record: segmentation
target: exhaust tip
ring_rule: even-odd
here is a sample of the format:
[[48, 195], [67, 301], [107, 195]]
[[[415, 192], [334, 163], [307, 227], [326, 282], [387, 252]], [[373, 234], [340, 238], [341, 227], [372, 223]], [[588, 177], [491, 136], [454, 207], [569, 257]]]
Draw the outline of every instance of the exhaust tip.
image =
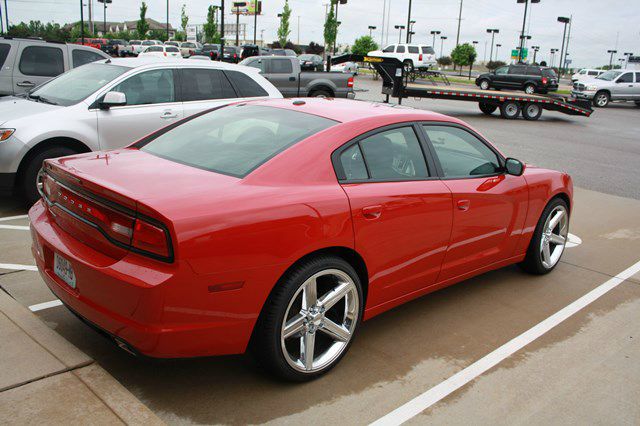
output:
[[113, 338], [118, 347], [125, 351], [134, 356], [138, 356], [135, 350], [125, 342], [117, 338]]

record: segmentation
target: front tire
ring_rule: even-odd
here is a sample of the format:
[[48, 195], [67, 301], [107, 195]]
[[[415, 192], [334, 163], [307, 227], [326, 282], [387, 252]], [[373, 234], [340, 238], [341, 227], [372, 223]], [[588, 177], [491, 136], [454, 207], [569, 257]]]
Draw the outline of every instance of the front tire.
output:
[[536, 88], [534, 84], [526, 84], [524, 87], [524, 92], [529, 95], [532, 95], [536, 93]]
[[490, 88], [490, 83], [488, 80], [484, 79], [480, 81], [479, 87], [483, 90], [489, 90]]
[[260, 363], [266, 367], [272, 374], [289, 381], [306, 381], [314, 379], [326, 373], [336, 365], [346, 353], [353, 341], [362, 316], [363, 308], [362, 287], [357, 273], [349, 263], [338, 257], [322, 255], [305, 261], [296, 266], [281, 279], [266, 303], [255, 330], [252, 342], [252, 351]]
[[607, 106], [609, 104], [610, 100], [610, 96], [608, 92], [604, 91], [601, 91], [596, 93], [594, 97], [594, 106], [603, 108]]
[[38, 190], [38, 175], [42, 167], [43, 161], [47, 159], [56, 158], [76, 154], [77, 152], [69, 148], [57, 146], [49, 148], [39, 153], [29, 161], [21, 177], [21, 191], [27, 205], [31, 206], [40, 199], [40, 194]]
[[546, 274], [554, 269], [559, 262], [564, 250], [568, 236], [569, 224], [569, 209], [567, 204], [562, 198], [554, 198], [544, 209], [536, 227], [524, 260], [519, 265], [527, 272], [538, 275]]

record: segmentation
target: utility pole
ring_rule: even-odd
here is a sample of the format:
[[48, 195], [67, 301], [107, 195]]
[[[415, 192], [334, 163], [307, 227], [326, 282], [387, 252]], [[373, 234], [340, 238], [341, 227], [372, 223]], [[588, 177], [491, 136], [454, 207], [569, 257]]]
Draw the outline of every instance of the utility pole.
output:
[[461, 19], [463, 4], [463, 0], [460, 0], [460, 7], [459, 11], [458, 24], [456, 40], [456, 48], [459, 44], [459, 40], [461, 24]]
[[410, 38], [411, 18], [411, 14], [412, 4], [412, 0], [409, 0], [409, 4], [408, 13], [406, 29], [407, 28], [406, 42], [407, 44], [410, 43]]
[[492, 34], [491, 45], [489, 62], [491, 62], [493, 57], [493, 53], [494, 39], [496, 33], [499, 33], [499, 29], [487, 29], [486, 32]]
[[167, 0], [166, 9], [166, 36], [167, 42], [169, 39], [169, 0]]
[[440, 57], [443, 57], [443, 46], [444, 40], [445, 40], [449, 37], [445, 36], [442, 36], [440, 37], [441, 41], [441, 53]]
[[608, 50], [607, 53], [610, 53], [610, 65], [609, 63], [610, 68], [609, 68], [610, 70], [613, 69], [613, 64], [612, 66], [613, 60], [613, 56], [616, 52], [617, 54], [617, 50]]
[[558, 16], [557, 21], [563, 23], [564, 25], [563, 37], [562, 42], [558, 67], [560, 76], [562, 76], [563, 67], [564, 51], [565, 41], [567, 29], [567, 25], [570, 21], [570, 18], [566, 17], [559, 17]]
[[238, 46], [239, 46], [239, 18], [240, 14], [239, 12], [240, 6], [240, 2], [236, 2], [235, 4], [236, 8], [236, 38], [235, 45]]
[[384, 44], [384, 40], [386, 16], [386, 0], [383, 0], [383, 8], [382, 21], [381, 38], [380, 45], [380, 49], [382, 49], [385, 47]]
[[221, 61], [222, 61], [224, 55], [225, 39], [225, 23], [224, 19], [225, 13], [225, 0], [220, 0], [221, 2], [220, 13], [221, 33], [220, 54], [218, 58], [220, 62]]
[[434, 31], [430, 31], [431, 35], [433, 36], [432, 47], [433, 48], [435, 49], [435, 41], [436, 35], [442, 34], [441, 33], [441, 31], [432, 30]]
[[80, 8], [81, 28], [81, 44], [83, 45], [85, 44], [84, 25], [84, 17], [83, 4], [83, 0], [80, 0]]
[[262, 1], [260, 0], [256, 0], [254, 6], [254, 45], [257, 45], [257, 16], [260, 12], [261, 14]]

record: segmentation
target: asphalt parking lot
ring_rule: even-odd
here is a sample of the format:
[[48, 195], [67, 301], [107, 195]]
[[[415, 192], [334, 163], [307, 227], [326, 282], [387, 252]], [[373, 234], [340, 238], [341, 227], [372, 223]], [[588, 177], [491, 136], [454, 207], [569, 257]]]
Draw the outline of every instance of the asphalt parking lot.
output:
[[[84, 325], [56, 301], [33, 268], [27, 219], [18, 201], [0, 199], [0, 286], [26, 307], [30, 307], [42, 321], [89, 355], [167, 423], [232, 424], [260, 423], [363, 424], [378, 421], [389, 425], [404, 417], [412, 424], [489, 424], [609, 423], [634, 424], [640, 423], [640, 322], [640, 184], [639, 107], [621, 104], [597, 111], [590, 118], [572, 117], [545, 111], [539, 122], [509, 121], [483, 115], [474, 103], [409, 99], [403, 103], [459, 117], [472, 125], [508, 155], [537, 165], [571, 172], [576, 189], [571, 228], [573, 247], [568, 248], [554, 273], [534, 278], [513, 266], [486, 274], [413, 301], [366, 322], [348, 355], [330, 374], [316, 381], [300, 385], [276, 382], [264, 374], [249, 357], [237, 356], [160, 362], [136, 359]], [[379, 83], [359, 76], [357, 99], [380, 100]]]

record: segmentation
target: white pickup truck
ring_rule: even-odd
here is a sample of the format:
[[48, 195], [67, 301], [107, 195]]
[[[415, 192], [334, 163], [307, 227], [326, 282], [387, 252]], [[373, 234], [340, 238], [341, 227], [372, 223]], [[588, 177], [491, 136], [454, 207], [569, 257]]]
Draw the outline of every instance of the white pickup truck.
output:
[[637, 106], [640, 106], [640, 70], [633, 70], [610, 70], [591, 80], [582, 82], [580, 80], [573, 85], [572, 95], [578, 99], [587, 99], [593, 101], [594, 106], [599, 107], [605, 107], [612, 101], [634, 101]]

